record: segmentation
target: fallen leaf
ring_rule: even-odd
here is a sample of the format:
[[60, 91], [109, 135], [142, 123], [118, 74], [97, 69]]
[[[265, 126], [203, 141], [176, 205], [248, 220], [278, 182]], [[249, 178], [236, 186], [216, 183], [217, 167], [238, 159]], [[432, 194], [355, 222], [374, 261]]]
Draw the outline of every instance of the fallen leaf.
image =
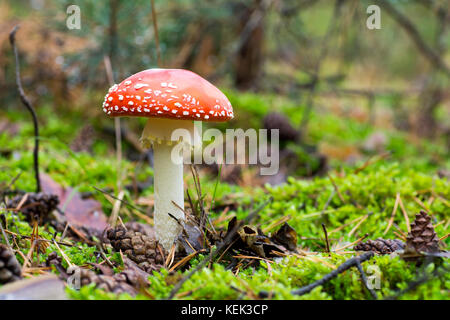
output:
[[42, 189], [45, 193], [57, 195], [59, 198], [59, 209], [64, 209], [64, 215], [68, 223], [73, 226], [93, 230], [99, 233], [103, 232], [104, 229], [108, 227], [107, 218], [102, 209], [101, 203], [92, 199], [83, 199], [82, 195], [71, 187], [64, 188], [56, 182], [49, 176], [45, 174], [40, 175]]
[[288, 223], [284, 223], [274, 234], [271, 238], [272, 241], [285, 247], [286, 248], [291, 251], [296, 251], [297, 243], [297, 233]]
[[43, 276], [38, 276], [27, 279], [20, 280], [3, 286], [0, 290], [0, 300], [66, 300], [67, 298], [65, 291], [65, 283], [55, 275], [41, 275]]

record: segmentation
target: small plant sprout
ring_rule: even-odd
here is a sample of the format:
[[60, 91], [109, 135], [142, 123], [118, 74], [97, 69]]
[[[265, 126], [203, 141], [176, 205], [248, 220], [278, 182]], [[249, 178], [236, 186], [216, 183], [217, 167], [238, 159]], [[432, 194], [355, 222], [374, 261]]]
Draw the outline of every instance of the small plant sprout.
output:
[[[233, 110], [231, 104], [223, 93], [209, 82], [193, 72], [179, 69], [149, 69], [130, 76], [119, 84], [112, 86], [105, 98], [103, 105], [103, 110], [108, 116], [115, 117], [128, 116], [147, 117], [148, 119], [141, 138], [141, 142], [145, 148], [153, 147], [154, 156], [154, 176], [155, 208], [154, 215], [156, 238], [166, 250], [170, 250], [181, 229], [181, 225], [184, 221], [183, 155], [174, 151], [174, 147], [181, 143], [196, 146], [201, 140], [193, 121], [207, 121], [220, 122], [227, 121], [233, 118]], [[190, 134], [190, 139], [172, 139], [172, 135], [176, 129], [183, 129]]]

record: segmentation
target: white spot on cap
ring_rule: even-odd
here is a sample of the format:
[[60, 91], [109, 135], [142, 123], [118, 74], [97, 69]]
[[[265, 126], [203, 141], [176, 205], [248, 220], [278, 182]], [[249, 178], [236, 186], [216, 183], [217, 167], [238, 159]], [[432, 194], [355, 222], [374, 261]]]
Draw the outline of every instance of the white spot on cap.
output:
[[176, 114], [178, 111], [179, 110], [174, 109], [173, 108], [172, 113]]
[[116, 85], [115, 83], [109, 90], [109, 92], [116, 91], [118, 87], [117, 83]]
[[189, 115], [189, 112], [187, 111], [183, 111], [183, 115]]
[[112, 101], [114, 99], [111, 97], [112, 96], [108, 97], [108, 101]]
[[128, 104], [129, 105], [134, 105], [134, 102], [133, 101], [129, 101]]
[[209, 116], [207, 115], [204, 116], [205, 119], [209, 119]]
[[168, 87], [175, 89], [177, 88], [177, 86], [171, 83], [168, 83]]
[[162, 82], [161, 85], [161, 87], [167, 87], [167, 83], [166, 82]]
[[181, 106], [182, 108], [182, 104], [178, 102], [174, 103], [175, 106], [180, 108]]
[[128, 80], [123, 83], [126, 85], [128, 85], [132, 83], [130, 80]]
[[123, 95], [119, 95], [118, 97], [121, 102], [124, 98]]
[[139, 83], [137, 84], [133, 87], [137, 90], [138, 90], [144, 87], [148, 87], [150, 85], [142, 83]]

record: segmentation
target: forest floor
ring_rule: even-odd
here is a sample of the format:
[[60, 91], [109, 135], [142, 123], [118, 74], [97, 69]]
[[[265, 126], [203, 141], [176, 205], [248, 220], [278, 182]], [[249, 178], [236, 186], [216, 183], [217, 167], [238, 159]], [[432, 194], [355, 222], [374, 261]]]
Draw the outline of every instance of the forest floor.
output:
[[[124, 155], [121, 162], [123, 194], [123, 202], [116, 201], [118, 176], [114, 140], [113, 122], [102, 115], [100, 95], [87, 96], [99, 106], [69, 112], [62, 106], [56, 108], [50, 103], [36, 107], [40, 125], [40, 166], [43, 191], [59, 195], [59, 208], [38, 226], [30, 221], [29, 208], [23, 205], [34, 201], [35, 182], [33, 167], [33, 124], [22, 107], [0, 112], [0, 194], [4, 200], [0, 209], [2, 228], [1, 243], [13, 250], [25, 280], [52, 272], [67, 280], [69, 266], [78, 266], [93, 273], [83, 274], [90, 283], [78, 290], [67, 286], [66, 296], [76, 299], [160, 299], [172, 296], [176, 299], [378, 299], [386, 298], [413, 299], [449, 299], [450, 279], [448, 258], [439, 257], [406, 259], [402, 250], [390, 248], [395, 252], [377, 252], [358, 265], [353, 258], [365, 253], [354, 248], [370, 240], [397, 239], [404, 244], [415, 217], [422, 211], [428, 215], [439, 240], [439, 252], [444, 253], [449, 244], [450, 209], [449, 158], [444, 139], [426, 140], [398, 130], [385, 117], [387, 111], [379, 110], [372, 124], [368, 121], [367, 110], [355, 108], [349, 110], [338, 104], [329, 109], [319, 106], [313, 109], [308, 125], [308, 133], [301, 144], [288, 140], [282, 146], [294, 160], [282, 166], [281, 184], [273, 185], [256, 174], [255, 168], [210, 168], [198, 165], [197, 170], [185, 169], [185, 186], [192, 199], [186, 206], [196, 222], [204, 211], [211, 221], [200, 229], [196, 225], [187, 231], [187, 236], [195, 238], [199, 233], [209, 239], [180, 254], [166, 253], [161, 266], [155, 262], [144, 282], [119, 279], [116, 275], [129, 270], [141, 274], [125, 252], [118, 251], [105, 241], [102, 230], [110, 220], [111, 212], [117, 213], [122, 224], [152, 236], [152, 217], [153, 201], [152, 170], [146, 157], [140, 153], [136, 137], [144, 122], [132, 119], [125, 122]], [[237, 118], [229, 123], [230, 127], [261, 128], [267, 114], [274, 110], [286, 115], [294, 128], [300, 124], [303, 108], [290, 99], [228, 90]], [[242, 226], [232, 235], [233, 243], [227, 242], [226, 235], [236, 221], [245, 223], [249, 229]], [[320, 285], [301, 293], [297, 289], [321, 280]], [[322, 280], [333, 269], [340, 273], [334, 278]], [[210, 255], [224, 243], [229, 244], [220, 254]], [[344, 271], [338, 267], [347, 261], [351, 262]], [[84, 118], [88, 109], [93, 114], [92, 119]], [[64, 216], [70, 227], [57, 219]], [[100, 285], [108, 277], [110, 285]], [[367, 288], [363, 282], [376, 284]], [[90, 215], [94, 207], [98, 215]], [[202, 262], [201, 268], [190, 274]]]

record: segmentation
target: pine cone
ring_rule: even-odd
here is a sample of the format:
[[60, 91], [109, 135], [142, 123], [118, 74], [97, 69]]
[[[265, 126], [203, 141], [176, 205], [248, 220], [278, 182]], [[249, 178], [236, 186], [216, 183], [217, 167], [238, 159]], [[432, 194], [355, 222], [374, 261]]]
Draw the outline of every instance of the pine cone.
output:
[[142, 223], [134, 221], [130, 221], [125, 223], [125, 226], [127, 230], [130, 230], [135, 232], [139, 232], [151, 238], [153, 238], [155, 237], [155, 233], [153, 227], [149, 225]]
[[427, 252], [439, 252], [439, 240], [433, 226], [431, 222], [431, 217], [424, 211], [420, 211], [416, 216], [414, 221], [411, 225], [411, 232], [408, 234], [406, 244], [406, 251]]
[[117, 294], [128, 293], [131, 295], [137, 294], [137, 290], [128, 282], [128, 278], [121, 273], [117, 274], [113, 276], [101, 275], [96, 274], [93, 270], [81, 269], [80, 272], [80, 285], [83, 286], [87, 285], [91, 283], [95, 283], [97, 288], [105, 291], [110, 292]]
[[139, 266], [140, 268], [149, 273], [154, 270], [158, 270], [164, 265], [164, 257], [159, 250], [163, 250], [162, 246], [158, 246], [158, 242], [141, 233], [130, 230], [127, 231], [124, 227], [121, 226], [108, 229], [106, 233], [115, 251], [121, 251]]
[[[30, 223], [37, 220], [38, 224], [40, 225], [48, 221], [49, 221], [49, 216], [52, 211], [57, 208], [59, 202], [59, 198], [55, 195], [47, 194], [40, 192], [42, 193], [28, 193], [27, 200], [21, 205], [20, 211], [25, 215], [25, 219]], [[23, 199], [23, 195], [18, 195], [8, 202], [8, 208], [16, 208]]]
[[378, 254], [389, 254], [395, 251], [402, 250], [405, 245], [401, 240], [395, 239], [385, 239], [379, 238], [375, 240], [369, 240], [365, 242], [361, 242], [354, 247], [354, 250], [361, 251], [372, 251]]
[[21, 279], [21, 267], [14, 254], [6, 245], [0, 243], [0, 284], [4, 284], [10, 282], [11, 282]]

